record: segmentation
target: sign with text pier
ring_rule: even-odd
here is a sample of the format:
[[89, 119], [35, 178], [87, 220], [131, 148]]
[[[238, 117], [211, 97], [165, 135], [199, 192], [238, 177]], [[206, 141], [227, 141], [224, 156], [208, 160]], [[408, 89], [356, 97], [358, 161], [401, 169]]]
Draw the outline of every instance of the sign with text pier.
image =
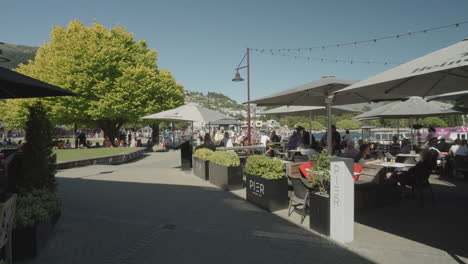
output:
[[353, 167], [354, 163], [352, 159], [342, 158], [335, 158], [331, 161], [330, 170], [330, 237], [334, 240], [343, 243], [347, 243], [353, 241], [354, 237], [354, 179], [353, 177], [354, 171]]

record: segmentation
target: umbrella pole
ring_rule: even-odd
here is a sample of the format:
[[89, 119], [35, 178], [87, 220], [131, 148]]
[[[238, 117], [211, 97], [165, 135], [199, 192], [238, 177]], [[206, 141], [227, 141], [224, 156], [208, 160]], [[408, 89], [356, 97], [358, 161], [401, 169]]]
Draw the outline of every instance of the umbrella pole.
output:
[[398, 120], [397, 129], [397, 141], [399, 141], [400, 137], [400, 120]]
[[327, 152], [329, 155], [333, 155], [332, 150], [333, 152], [332, 143], [332, 139], [331, 128], [332, 124], [331, 115], [332, 115], [331, 110], [331, 102], [332, 98], [329, 96], [328, 95], [325, 99], [327, 115]]

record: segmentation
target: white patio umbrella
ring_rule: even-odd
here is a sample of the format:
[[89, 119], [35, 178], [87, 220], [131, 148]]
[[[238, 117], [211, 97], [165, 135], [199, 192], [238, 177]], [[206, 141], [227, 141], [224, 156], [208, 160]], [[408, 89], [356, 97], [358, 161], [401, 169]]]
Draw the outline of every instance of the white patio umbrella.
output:
[[420, 97], [410, 97], [408, 100], [402, 101], [392, 102], [386, 105], [372, 109], [372, 110], [359, 115], [354, 118], [360, 120], [366, 120], [382, 118], [387, 119], [403, 119], [420, 117], [437, 116], [450, 115], [463, 114], [460, 112], [452, 109], [453, 105], [432, 101], [434, 102], [429, 102]]
[[209, 124], [211, 122], [222, 119], [226, 120], [235, 118], [213, 110], [206, 108], [194, 103], [189, 103], [173, 109], [165, 111], [142, 117], [142, 119], [153, 119], [157, 120], [178, 121], [192, 122], [192, 133], [194, 132], [193, 127], [193, 122], [200, 122], [205, 124]]
[[455, 101], [456, 103], [456, 105], [464, 105], [468, 106], [468, 87], [467, 90], [459, 92], [456, 92], [450, 93], [434, 96], [429, 97], [428, 101], [437, 100], [442, 100]]
[[328, 119], [327, 140], [328, 151], [331, 153], [331, 104], [338, 105], [350, 104], [357, 101], [362, 102], [369, 101], [356, 93], [344, 96], [333, 93], [356, 82], [355, 81], [340, 79], [333, 76], [325, 76], [318, 80], [295, 87], [279, 92], [251, 101], [251, 103], [257, 104], [258, 106], [281, 105], [294, 106], [325, 106]]
[[160, 120], [177, 121], [200, 122], [206, 124], [210, 122], [222, 119], [235, 119], [235, 118], [224, 114], [201, 106], [193, 103], [189, 103], [173, 109], [165, 111], [142, 117], [142, 119], [153, 119]]
[[363, 97], [373, 100], [377, 100], [406, 97], [411, 96], [419, 96], [424, 97], [459, 91], [466, 91], [468, 88], [468, 38], [451, 46], [436, 51], [391, 69], [366, 80], [358, 82], [343, 89], [337, 92], [345, 95], [358, 94]]
[[[411, 97], [404, 101], [399, 101], [390, 103], [373, 109], [365, 113], [359, 115], [354, 118], [361, 121], [365, 120], [380, 119], [407, 119], [423, 117], [436, 116], [453, 115], [462, 114], [462, 112], [457, 111], [453, 109], [453, 105], [443, 103], [439, 102], [430, 102], [420, 97]], [[399, 125], [397, 134], [399, 135]]]
[[[327, 115], [326, 107], [314, 106], [283, 106], [271, 109], [260, 112], [257, 114], [264, 115], [279, 115], [298, 116], [302, 116], [309, 115], [309, 125], [311, 127], [312, 115]], [[355, 110], [344, 107], [334, 106], [330, 108], [332, 108], [333, 112], [337, 114], [348, 113], [361, 113], [362, 111]]]

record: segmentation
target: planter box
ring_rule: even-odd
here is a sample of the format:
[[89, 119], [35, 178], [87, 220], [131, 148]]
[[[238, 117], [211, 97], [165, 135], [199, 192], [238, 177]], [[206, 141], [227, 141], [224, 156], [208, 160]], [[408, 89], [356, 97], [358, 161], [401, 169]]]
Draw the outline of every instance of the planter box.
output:
[[209, 180], [209, 161], [206, 161], [194, 158], [193, 161], [193, 170], [194, 174], [204, 180]]
[[241, 166], [235, 167], [227, 167], [216, 164], [209, 162], [209, 182], [219, 187], [224, 190], [234, 190], [243, 188], [243, 174]]
[[310, 214], [310, 228], [324, 235], [329, 236], [330, 234], [330, 196], [323, 196], [319, 194], [315, 193], [310, 193], [309, 198], [310, 204], [309, 208]]
[[61, 214], [57, 214], [44, 221], [37, 224], [35, 226], [22, 229], [14, 229], [12, 232], [12, 254], [14, 260], [18, 260], [32, 258], [36, 257], [39, 253], [46, 245], [52, 236], [54, 231], [60, 220]]
[[284, 209], [288, 207], [288, 184], [286, 176], [280, 179], [266, 179], [258, 176], [247, 174], [246, 177], [246, 186], [247, 200], [252, 203], [270, 212], [279, 210]]

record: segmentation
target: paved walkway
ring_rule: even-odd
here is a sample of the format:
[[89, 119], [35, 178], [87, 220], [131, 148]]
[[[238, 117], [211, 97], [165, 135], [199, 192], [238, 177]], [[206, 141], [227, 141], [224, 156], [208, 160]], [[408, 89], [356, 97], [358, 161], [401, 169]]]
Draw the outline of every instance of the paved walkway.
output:
[[139, 264], [150, 263], [263, 263], [273, 264], [300, 263], [372, 263], [371, 261], [318, 235], [311, 233], [279, 216], [261, 210], [231, 193], [222, 191], [199, 179], [188, 172], [183, 172], [176, 168], [180, 163], [179, 152], [153, 153], [142, 159], [131, 163], [120, 165], [97, 165], [60, 171], [57, 175], [60, 192], [65, 204], [63, 223], [46, 249], [38, 258], [24, 263], [64, 264], [117, 263]]

